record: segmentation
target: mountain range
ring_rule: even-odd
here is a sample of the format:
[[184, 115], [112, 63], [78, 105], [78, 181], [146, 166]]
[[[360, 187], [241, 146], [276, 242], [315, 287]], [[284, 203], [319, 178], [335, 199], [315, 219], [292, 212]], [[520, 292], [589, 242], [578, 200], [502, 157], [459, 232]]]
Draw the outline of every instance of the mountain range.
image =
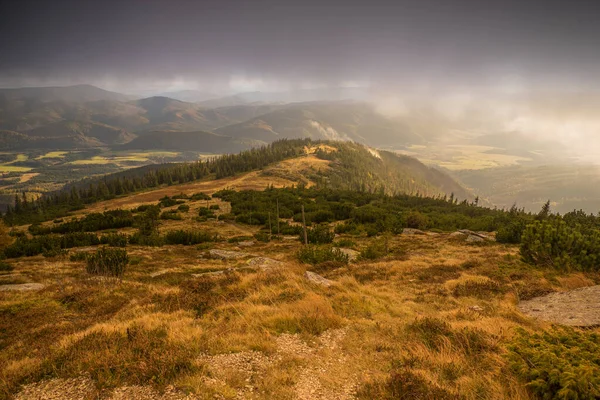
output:
[[[386, 117], [376, 111], [370, 104], [353, 101], [319, 101], [292, 103], [268, 103], [252, 100], [262, 98], [257, 94], [241, 95], [239, 103], [228, 98], [215, 99], [213, 108], [206, 102], [193, 103], [164, 96], [157, 96], [139, 99], [87, 85], [67, 87], [0, 89], [0, 144], [3, 150], [24, 150], [30, 148], [49, 148], [71, 149], [97, 147], [151, 149], [191, 150], [205, 152], [214, 151], [216, 142], [221, 145], [219, 152], [236, 151], [240, 148], [262, 144], [286, 137], [358, 141], [373, 146], [392, 146], [422, 143], [425, 139], [401, 121]], [[266, 93], [262, 99], [272, 98]], [[191, 98], [195, 93], [186, 92]]]

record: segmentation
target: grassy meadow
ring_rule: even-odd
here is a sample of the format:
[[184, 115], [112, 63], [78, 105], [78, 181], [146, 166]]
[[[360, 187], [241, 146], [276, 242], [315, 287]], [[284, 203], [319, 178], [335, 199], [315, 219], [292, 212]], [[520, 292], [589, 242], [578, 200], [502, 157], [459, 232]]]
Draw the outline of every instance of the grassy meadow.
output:
[[[167, 245], [156, 247], [128, 245], [129, 264], [122, 279], [103, 278], [87, 275], [85, 262], [75, 254], [95, 252], [95, 246], [70, 250], [66, 253], [6, 260], [14, 269], [0, 273], [0, 284], [42, 283], [46, 286], [40, 291], [0, 292], [0, 398], [26, 399], [42, 386], [47, 396], [58, 395], [73, 386], [85, 387], [87, 398], [180, 398], [219, 399], [394, 399], [402, 395], [417, 399], [536, 399], [512, 370], [508, 355], [518, 328], [534, 333], [550, 329], [551, 324], [524, 316], [517, 308], [518, 301], [554, 291], [562, 291], [600, 283], [599, 273], [571, 273], [533, 267], [521, 262], [517, 247], [490, 242], [470, 243], [446, 233], [373, 237], [338, 235], [333, 245], [356, 250], [362, 257], [347, 264], [338, 262], [303, 264], [297, 258], [302, 245], [296, 236], [262, 242], [253, 237], [260, 228], [231, 221], [200, 221], [197, 217], [201, 207], [218, 206], [217, 215], [230, 213], [229, 203], [217, 199], [182, 202], [190, 208], [168, 207], [163, 211], [179, 209], [181, 220], [160, 220], [161, 234], [181, 229], [219, 234], [220, 240], [191, 246]], [[167, 195], [203, 191], [210, 194], [223, 188], [263, 188], [278, 179], [277, 187], [292, 183], [257, 171], [226, 179], [173, 186], [95, 204], [78, 214], [150, 204]], [[330, 280], [329, 287], [312, 283], [304, 277], [308, 269]], [[239, 258], [217, 259], [208, 252], [215, 249], [242, 252]], [[309, 156], [296, 169], [313, 168]], [[57, 390], [36, 382], [62, 382]], [[279, 262], [264, 266], [262, 256]], [[132, 234], [135, 228], [122, 228], [118, 232]], [[386, 253], [368, 251], [384, 246]], [[44, 223], [48, 227], [62, 221]]]

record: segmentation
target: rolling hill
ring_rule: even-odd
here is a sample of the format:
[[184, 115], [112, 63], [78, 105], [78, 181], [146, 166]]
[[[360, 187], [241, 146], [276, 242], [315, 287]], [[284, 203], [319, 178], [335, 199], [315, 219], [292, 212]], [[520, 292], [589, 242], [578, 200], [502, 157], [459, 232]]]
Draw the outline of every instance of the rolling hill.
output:
[[95, 122], [62, 121], [23, 132], [34, 139], [41, 138], [49, 139], [52, 138], [77, 137], [85, 138], [90, 140], [90, 147], [95, 146], [91, 143], [94, 141], [102, 145], [114, 145], [126, 143], [134, 139], [136, 135], [119, 128]]
[[4, 89], [0, 89], [0, 97], [10, 100], [27, 99], [35, 99], [44, 102], [60, 101], [69, 102], [83, 102], [103, 100], [120, 101], [126, 101], [131, 99], [131, 97], [120, 93], [108, 91], [91, 85], [84, 85], [78, 85], [62, 87], [31, 87]]
[[269, 142], [282, 138], [306, 138], [332, 140], [351, 140], [374, 146], [385, 146], [404, 145], [408, 143], [423, 143], [425, 139], [420, 135], [412, 131], [410, 127], [399, 121], [387, 118], [374, 110], [372, 106], [365, 103], [345, 102], [310, 102], [308, 103], [294, 103], [243, 122], [216, 129], [215, 132], [229, 136], [250, 138]]
[[234, 138], [229, 137], [209, 132], [201, 131], [192, 131], [188, 132], [174, 131], [157, 131], [144, 134], [129, 142], [119, 148], [124, 149], [147, 150], [195, 151], [211, 153], [232, 152], [238, 152], [247, 148], [260, 145], [265, 143], [254, 140]]

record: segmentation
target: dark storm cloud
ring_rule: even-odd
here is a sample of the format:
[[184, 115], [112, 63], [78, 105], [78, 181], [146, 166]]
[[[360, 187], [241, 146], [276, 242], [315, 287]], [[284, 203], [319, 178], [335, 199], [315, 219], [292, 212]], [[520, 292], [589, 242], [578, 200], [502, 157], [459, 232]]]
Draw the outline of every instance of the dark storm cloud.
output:
[[282, 82], [338, 83], [350, 80], [366, 81], [382, 85], [398, 82], [430, 81], [462, 85], [486, 85], [500, 77], [517, 76], [530, 84], [569, 84], [586, 85], [594, 82], [600, 55], [600, 26], [596, 20], [600, 7], [597, 2], [569, 1], [398, 0], [394, 1], [231, 1], [142, 0], [138, 1], [21, 0], [0, 2], [0, 84], [7, 85], [32, 81], [93, 81], [111, 79], [125, 85], [141, 82], [178, 79], [226, 84], [234, 76]]

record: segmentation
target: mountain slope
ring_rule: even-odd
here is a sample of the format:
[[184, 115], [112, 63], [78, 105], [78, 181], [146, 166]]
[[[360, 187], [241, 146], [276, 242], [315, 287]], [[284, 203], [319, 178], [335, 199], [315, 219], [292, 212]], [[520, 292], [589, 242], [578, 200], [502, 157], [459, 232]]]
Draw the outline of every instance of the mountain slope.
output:
[[31, 87], [7, 89], [0, 89], [0, 96], [10, 100], [33, 98], [43, 102], [57, 101], [76, 102], [83, 102], [103, 100], [122, 101], [130, 100], [131, 97], [123, 94], [109, 91], [90, 85], [73, 85], [75, 86], [57, 87]]
[[151, 150], [194, 151], [212, 153], [227, 153], [238, 152], [253, 146], [258, 146], [265, 143], [254, 140], [235, 139], [233, 138], [208, 132], [200, 131], [183, 132], [177, 131], [156, 131], [142, 135], [121, 147], [124, 149]]
[[93, 122], [62, 121], [23, 132], [32, 138], [43, 138], [47, 139], [54, 138], [78, 138], [77, 142], [83, 142], [87, 139], [89, 143], [86, 147], [92, 147], [100, 145], [112, 145], [126, 143], [134, 139], [135, 135], [124, 130], [107, 125]]
[[[219, 179], [237, 176], [236, 180], [244, 181], [242, 174], [251, 172], [265, 187], [274, 182], [287, 182], [286, 185], [310, 182], [318, 186], [336, 189], [366, 191], [372, 192], [381, 191], [391, 194], [417, 194], [429, 196], [448, 195], [454, 192], [455, 198], [472, 199], [472, 195], [449, 176], [442, 172], [426, 166], [415, 159], [389, 152], [377, 151], [356, 143], [324, 141], [313, 141], [304, 139], [278, 141], [269, 145], [218, 158], [210, 161], [193, 163], [154, 165], [150, 167], [133, 168], [116, 174], [108, 175], [94, 182], [109, 198], [117, 194], [109, 192], [119, 186], [125, 187], [124, 181], [137, 181], [137, 190], [142, 189], [157, 188], [165, 183], [195, 185], [191, 182], [214, 178]], [[74, 182], [73, 186], [88, 189], [90, 181]], [[189, 135], [196, 135], [202, 139], [210, 138], [212, 134], [192, 132]], [[135, 142], [143, 140], [145, 135], [126, 145], [135, 147]], [[231, 139], [213, 135], [212, 140], [226, 140]], [[179, 135], [181, 132], [172, 132], [168, 134]], [[83, 200], [87, 192], [80, 194]], [[100, 199], [94, 198], [92, 202]]]
[[234, 137], [243, 137], [267, 141], [271, 141], [283, 138], [304, 138], [334, 140], [351, 140], [374, 146], [387, 146], [423, 143], [424, 139], [400, 121], [390, 119], [376, 112], [373, 107], [365, 103], [343, 102], [312, 102], [310, 103], [294, 103], [277, 110], [256, 117], [244, 122], [219, 128], [215, 132]]

